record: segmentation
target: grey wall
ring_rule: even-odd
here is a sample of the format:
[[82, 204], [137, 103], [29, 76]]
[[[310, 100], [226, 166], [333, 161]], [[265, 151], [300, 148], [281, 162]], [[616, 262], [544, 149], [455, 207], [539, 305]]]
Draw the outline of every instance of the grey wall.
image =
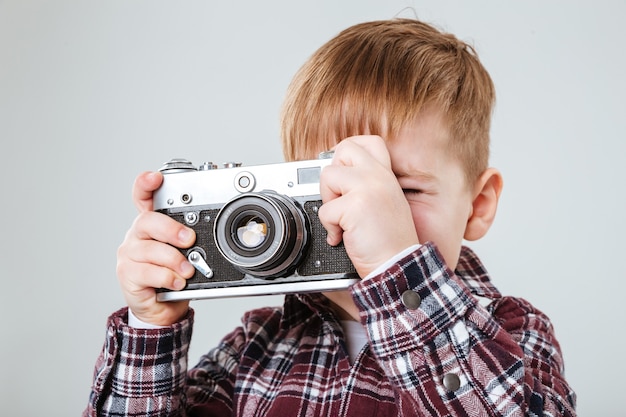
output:
[[[406, 6], [413, 6], [419, 16], [473, 42], [498, 87], [498, 102], [493, 129], [493, 162], [505, 175], [505, 188], [498, 218], [489, 236], [475, 245], [503, 293], [523, 296], [552, 316], [564, 352], [569, 380], [578, 392], [580, 415], [623, 416], [620, 398], [625, 337], [623, 239], [626, 233], [624, 184], [626, 177], [625, 112], [626, 74], [624, 3], [615, 1], [515, 2], [457, 1], [237, 1], [34, 1], [0, 0], [0, 136], [2, 144], [0, 274], [2, 281], [0, 366], [0, 414], [15, 416], [76, 416], [86, 404], [93, 366], [103, 340], [106, 316], [123, 305], [115, 275], [116, 250], [135, 215], [129, 192], [136, 173], [157, 168], [166, 160], [179, 155], [200, 162], [238, 159], [248, 165], [281, 161], [278, 133], [278, 110], [289, 79], [310, 53], [343, 28], [361, 21], [392, 17]], [[235, 325], [245, 308], [281, 302], [277, 297], [195, 302], [197, 321], [191, 354], [191, 363]]]

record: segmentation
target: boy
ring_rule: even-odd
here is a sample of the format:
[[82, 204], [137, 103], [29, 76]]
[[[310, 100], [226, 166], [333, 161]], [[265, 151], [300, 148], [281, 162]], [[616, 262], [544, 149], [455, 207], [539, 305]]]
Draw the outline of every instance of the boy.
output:
[[187, 353], [194, 315], [187, 302], [156, 303], [154, 288], [181, 289], [194, 270], [175, 247], [190, 247], [194, 241], [193, 232], [166, 216], [152, 212], [152, 194], [163, 178], [154, 172], [139, 175], [132, 196], [140, 212], [118, 252], [118, 275], [128, 306], [110, 317], [107, 343], [97, 363], [93, 389], [85, 415], [234, 415], [275, 416], [293, 415], [462, 416], [575, 415], [575, 395], [564, 379], [562, 358], [548, 318], [523, 300], [500, 296], [477, 257], [461, 241], [480, 239], [492, 224], [502, 186], [500, 172], [487, 166], [490, 119], [495, 96], [492, 82], [470, 46], [423, 23], [408, 19], [364, 23], [347, 29], [319, 49], [297, 74], [289, 89], [282, 116], [283, 149], [287, 160], [312, 159], [320, 152], [334, 147], [333, 163], [323, 170], [320, 182], [323, 205], [318, 213], [332, 246], [342, 241], [362, 280], [346, 291], [286, 296], [283, 308], [266, 308], [246, 313], [241, 324], [187, 373]]

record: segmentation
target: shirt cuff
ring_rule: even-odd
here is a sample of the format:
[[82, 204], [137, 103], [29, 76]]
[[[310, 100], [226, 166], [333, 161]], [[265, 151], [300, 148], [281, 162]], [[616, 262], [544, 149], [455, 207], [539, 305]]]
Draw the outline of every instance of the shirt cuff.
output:
[[453, 326], [464, 314], [473, 301], [468, 289], [458, 282], [453, 272], [448, 269], [436, 247], [431, 244], [424, 244], [418, 250], [408, 254], [382, 273], [367, 280], [363, 280], [351, 286], [353, 298], [360, 311], [361, 322], [368, 328], [372, 351], [380, 357], [388, 356], [413, 349], [433, 342], [440, 334]]
[[129, 327], [130, 313], [129, 308], [123, 308], [109, 317], [107, 325], [107, 340], [99, 361], [103, 365], [95, 384], [98, 390], [110, 390], [115, 396], [140, 398], [156, 397], [178, 392], [184, 387], [187, 370], [187, 355], [191, 338], [194, 314], [191, 308], [181, 321], [162, 329], [146, 329]]
[[381, 274], [390, 268], [399, 261], [413, 252], [417, 250], [421, 247], [421, 244], [416, 244], [411, 246], [400, 252], [394, 256], [374, 270], [367, 275], [363, 280], [367, 280], [377, 275]]
[[133, 328], [140, 329], [162, 329], [168, 326], [153, 325], [155, 324], [148, 323], [141, 320], [136, 317], [130, 308], [128, 308], [128, 326]]

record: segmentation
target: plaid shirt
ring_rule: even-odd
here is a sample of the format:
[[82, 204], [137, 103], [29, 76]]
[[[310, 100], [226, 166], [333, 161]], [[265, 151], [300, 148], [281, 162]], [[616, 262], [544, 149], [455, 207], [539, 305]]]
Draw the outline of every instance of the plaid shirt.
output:
[[[502, 296], [491, 283], [481, 263], [469, 249], [463, 247], [456, 274], [449, 271], [434, 245], [426, 244], [379, 275], [354, 285], [351, 289], [369, 340], [352, 365], [349, 360], [342, 329], [326, 298], [319, 294], [286, 295], [283, 308], [264, 308], [246, 313], [241, 326], [225, 337], [219, 345], [203, 357], [195, 368], [187, 372], [187, 353], [192, 331], [193, 312], [180, 322], [168, 328], [147, 330], [127, 327], [127, 310], [121, 310], [109, 318], [106, 343], [96, 365], [94, 384], [85, 416], [395, 416], [575, 416], [575, 395], [564, 379], [562, 356], [549, 319], [524, 300]], [[487, 308], [483, 307], [474, 296], [493, 299]]]

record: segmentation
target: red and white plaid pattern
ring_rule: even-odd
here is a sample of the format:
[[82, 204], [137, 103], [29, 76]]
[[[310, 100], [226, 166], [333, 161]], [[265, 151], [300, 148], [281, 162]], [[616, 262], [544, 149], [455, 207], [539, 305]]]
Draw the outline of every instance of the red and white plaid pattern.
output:
[[[525, 300], [501, 296], [478, 259], [468, 248], [463, 248], [456, 273], [449, 271], [434, 245], [426, 244], [381, 274], [351, 287], [370, 341], [351, 366], [341, 327], [326, 298], [319, 294], [287, 295], [283, 308], [265, 308], [246, 313], [241, 326], [225, 337], [220, 345], [204, 356], [196, 367], [187, 371], [186, 359], [193, 320], [193, 312], [184, 320], [168, 329], [144, 330], [128, 328], [126, 308], [109, 317], [106, 343], [96, 365], [94, 384], [85, 416], [405, 416], [575, 416], [575, 395], [564, 379], [562, 356], [549, 319]], [[418, 293], [422, 301], [418, 309], [408, 310], [402, 302], [402, 295], [408, 288]], [[473, 294], [493, 300], [487, 308], [480, 306]], [[451, 376], [459, 383], [453, 391], [443, 380]]]

